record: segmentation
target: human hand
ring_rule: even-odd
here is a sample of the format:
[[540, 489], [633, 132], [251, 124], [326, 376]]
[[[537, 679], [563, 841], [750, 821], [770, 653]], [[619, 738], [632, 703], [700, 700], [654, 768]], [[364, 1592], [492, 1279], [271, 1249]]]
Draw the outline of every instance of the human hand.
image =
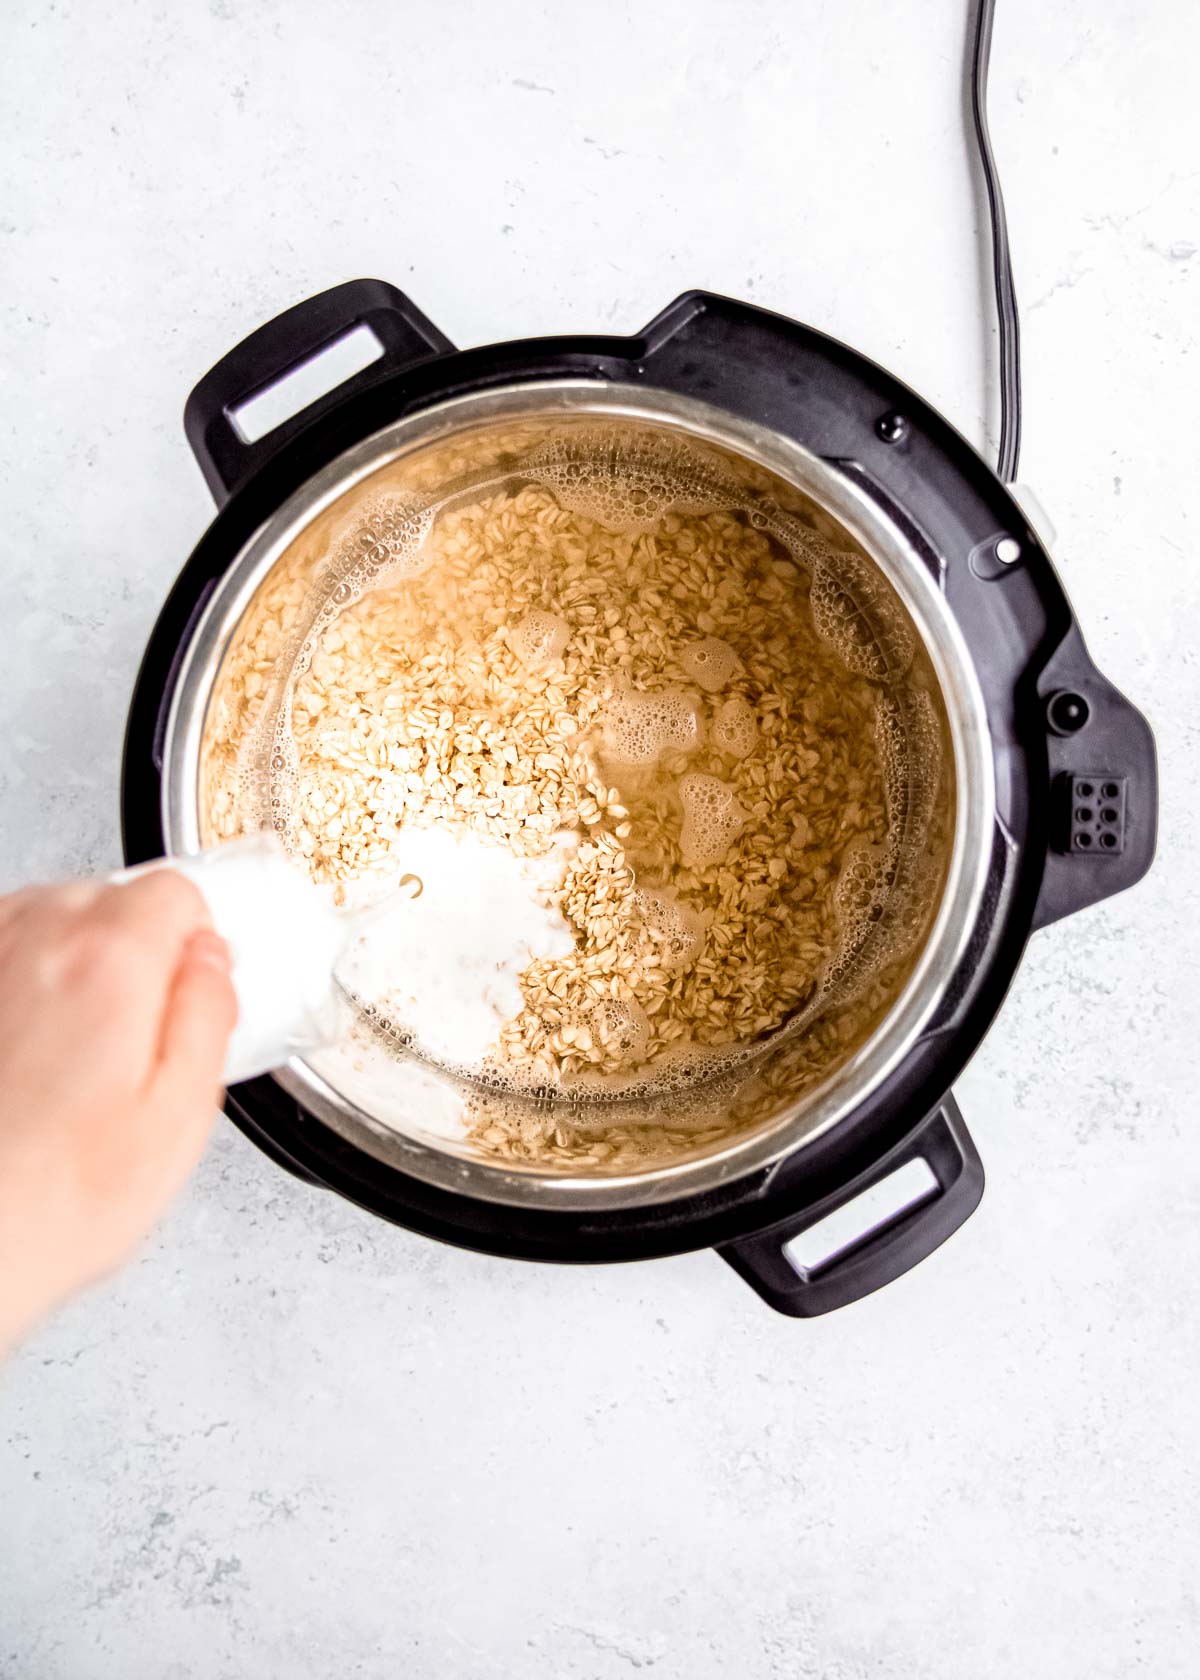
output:
[[237, 1011], [227, 947], [212, 929], [204, 899], [192, 883], [166, 868], [118, 885], [83, 882], [0, 897], [0, 1350], [77, 1287], [104, 1274], [128, 1255], [196, 1165], [220, 1101], [221, 1070]]

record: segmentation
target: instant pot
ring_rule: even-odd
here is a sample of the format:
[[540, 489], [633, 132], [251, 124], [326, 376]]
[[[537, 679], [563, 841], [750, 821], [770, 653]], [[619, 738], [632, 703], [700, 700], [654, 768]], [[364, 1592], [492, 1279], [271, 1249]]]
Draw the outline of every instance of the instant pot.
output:
[[[348, 282], [300, 304], [250, 335], [200, 381], [185, 405], [186, 432], [219, 511], [174, 585], [147, 648], [130, 710], [123, 769], [122, 816], [126, 862], [198, 849], [203, 842], [200, 787], [204, 732], [223, 660], [281, 557], [349, 489], [415, 449], [517, 423], [552, 432], [583, 417], [648, 428], [711, 445], [788, 485], [875, 564], [914, 625], [939, 686], [954, 757], [953, 847], [936, 914], [904, 982], [867, 1039], [816, 1088], [780, 1093], [769, 1114], [708, 1153], [624, 1175], [571, 1176], [482, 1159], [423, 1122], [419, 1079], [404, 1123], [386, 1122], [306, 1060], [227, 1091], [228, 1116], [281, 1167], [414, 1231], [504, 1257], [560, 1262], [631, 1261], [713, 1246], [773, 1308], [802, 1317], [852, 1302], [902, 1273], [944, 1241], [975, 1209], [984, 1172], [950, 1088], [991, 1023], [1031, 932], [1134, 884], [1151, 864], [1156, 828], [1156, 757], [1148, 724], [1094, 667], [1039, 535], [1017, 499], [944, 419], [888, 373], [840, 343], [781, 316], [699, 291], [677, 298], [638, 335], [527, 340], [460, 351], [398, 290], [380, 281]], [[246, 404], [357, 328], [367, 328], [381, 351], [373, 363], [252, 442], [237, 421]], [[893, 1217], [805, 1264], [796, 1239], [915, 1160], [928, 1165], [927, 1187]]]

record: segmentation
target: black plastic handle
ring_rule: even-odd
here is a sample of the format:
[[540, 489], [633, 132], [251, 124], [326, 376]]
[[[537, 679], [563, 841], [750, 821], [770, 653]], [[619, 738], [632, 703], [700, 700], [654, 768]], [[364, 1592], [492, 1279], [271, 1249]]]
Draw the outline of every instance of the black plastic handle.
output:
[[[983, 1166], [954, 1098], [950, 1094], [913, 1134], [851, 1183], [796, 1218], [784, 1220], [756, 1234], [721, 1246], [718, 1252], [767, 1303], [782, 1314], [811, 1318], [850, 1304], [898, 1278], [928, 1256], [961, 1226], [979, 1204], [984, 1185]], [[908, 1162], [923, 1158], [936, 1178], [938, 1190], [808, 1273], [787, 1256], [787, 1243], [863, 1193]]]
[[[261, 465], [308, 426], [350, 396], [396, 370], [454, 350], [455, 346], [402, 292], [384, 281], [364, 279], [346, 282], [303, 301], [256, 330], [223, 357], [195, 386], [185, 405], [185, 433], [215, 500], [221, 506]], [[231, 417], [234, 410], [291, 373], [361, 324], [370, 328], [382, 347], [382, 356], [253, 443], [243, 440]]]

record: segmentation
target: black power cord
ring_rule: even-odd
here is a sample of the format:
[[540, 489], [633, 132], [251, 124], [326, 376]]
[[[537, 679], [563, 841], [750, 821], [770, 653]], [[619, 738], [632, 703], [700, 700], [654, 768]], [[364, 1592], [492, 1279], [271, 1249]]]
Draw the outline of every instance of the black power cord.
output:
[[995, 0], [977, 0], [971, 74], [971, 100], [976, 140], [988, 198], [991, 226], [993, 267], [999, 335], [1000, 383], [1000, 431], [997, 468], [1000, 479], [1008, 484], [1016, 478], [1021, 438], [1021, 385], [1019, 323], [1004, 204], [988, 126], [986, 100]]

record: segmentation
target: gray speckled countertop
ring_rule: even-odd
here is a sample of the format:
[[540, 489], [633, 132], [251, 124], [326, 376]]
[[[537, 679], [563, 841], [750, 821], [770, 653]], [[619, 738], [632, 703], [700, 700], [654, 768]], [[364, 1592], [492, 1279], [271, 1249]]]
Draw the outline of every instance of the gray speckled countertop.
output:
[[[1198, 1672], [1200, 1156], [1196, 1141], [1197, 795], [1196, 347], [1200, 230], [1195, 6], [1097, 0], [1000, 0], [992, 117], [1012, 218], [1026, 352], [1026, 476], [1057, 523], [1059, 564], [1098, 661], [1154, 718], [1164, 774], [1161, 860], [1141, 889], [1036, 938], [1004, 1013], [958, 1090], [990, 1175], [981, 1211], [930, 1263], [864, 1304], [813, 1324], [774, 1318], [710, 1255], [588, 1273], [518, 1267], [432, 1246], [287, 1179], [223, 1124], [191, 1189], [129, 1271], [59, 1316], [0, 1375], [0, 1675], [17, 1680], [441, 1679], [670, 1680], [1181, 1680]], [[460, 343], [564, 329], [632, 329], [691, 284], [744, 296], [821, 325], [895, 368], [981, 443], [992, 334], [962, 129], [960, 0], [778, 3], [592, 6], [590, 30], [534, 0], [170, 5], [10, 0], [0, 24], [0, 135], [9, 178], [0, 206], [5, 731], [0, 748], [3, 882], [113, 863], [122, 713], [155, 609], [210, 512], [179, 425], [183, 394], [237, 337], [299, 297], [357, 273], [396, 280]]]

